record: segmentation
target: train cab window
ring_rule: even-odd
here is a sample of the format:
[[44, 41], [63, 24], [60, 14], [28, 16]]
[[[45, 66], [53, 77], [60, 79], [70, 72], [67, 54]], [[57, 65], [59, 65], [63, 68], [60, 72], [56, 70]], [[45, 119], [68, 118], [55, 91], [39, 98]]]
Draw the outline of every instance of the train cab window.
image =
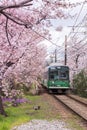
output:
[[68, 79], [68, 72], [67, 71], [63, 72], [61, 70], [60, 74], [60, 78], [63, 79]]
[[54, 80], [54, 75], [50, 75], [50, 80]]
[[58, 72], [56, 71], [52, 72], [50, 72], [49, 75], [49, 79], [52, 80], [56, 80], [58, 76]]
[[66, 77], [66, 73], [62, 72], [61, 75], [61, 77]]

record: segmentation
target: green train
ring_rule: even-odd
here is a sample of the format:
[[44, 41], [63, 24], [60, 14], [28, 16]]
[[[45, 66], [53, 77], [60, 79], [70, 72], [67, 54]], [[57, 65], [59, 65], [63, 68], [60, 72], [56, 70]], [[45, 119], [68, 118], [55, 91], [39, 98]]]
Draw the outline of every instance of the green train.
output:
[[47, 89], [49, 92], [49, 93], [54, 92], [62, 93], [60, 92], [64, 93], [68, 92], [70, 90], [70, 86], [69, 73], [69, 67], [67, 66], [62, 65], [64, 66], [61, 65], [60, 66], [58, 65], [54, 65], [52, 66], [48, 66], [45, 70], [43, 78], [43, 84]]

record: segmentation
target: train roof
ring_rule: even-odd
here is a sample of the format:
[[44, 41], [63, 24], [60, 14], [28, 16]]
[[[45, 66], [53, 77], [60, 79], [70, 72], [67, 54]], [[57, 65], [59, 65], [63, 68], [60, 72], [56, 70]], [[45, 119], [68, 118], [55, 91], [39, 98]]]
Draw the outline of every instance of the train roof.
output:
[[48, 66], [48, 70], [50, 68], [60, 68], [58, 69], [63, 68], [68, 68], [69, 70], [69, 67], [64, 65], [57, 65], [59, 66], [55, 65], [53, 66]]
[[45, 70], [46, 72], [49, 68], [54, 67], [63, 67], [70, 68], [66, 65], [64, 65], [60, 64], [62, 65], [56, 64], [51, 64], [45, 68]]
[[48, 67], [48, 68], [58, 66], [66, 67], [64, 66], [68, 67], [69, 66], [57, 63], [51, 63]]

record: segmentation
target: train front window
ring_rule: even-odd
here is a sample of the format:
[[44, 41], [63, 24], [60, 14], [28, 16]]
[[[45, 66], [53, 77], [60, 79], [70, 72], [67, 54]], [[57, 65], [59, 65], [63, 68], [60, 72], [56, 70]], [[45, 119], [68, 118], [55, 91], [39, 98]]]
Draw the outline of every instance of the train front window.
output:
[[54, 69], [56, 70], [50, 70], [49, 73], [49, 80], [54, 80], [58, 79], [58, 70]]
[[69, 78], [69, 74], [68, 71], [61, 71], [60, 74], [60, 79], [68, 79]]
[[58, 67], [53, 67], [49, 68], [49, 80], [69, 80], [69, 68], [68, 67], [60, 66], [56, 66]]
[[50, 75], [49, 79], [52, 80], [54, 80], [54, 75]]

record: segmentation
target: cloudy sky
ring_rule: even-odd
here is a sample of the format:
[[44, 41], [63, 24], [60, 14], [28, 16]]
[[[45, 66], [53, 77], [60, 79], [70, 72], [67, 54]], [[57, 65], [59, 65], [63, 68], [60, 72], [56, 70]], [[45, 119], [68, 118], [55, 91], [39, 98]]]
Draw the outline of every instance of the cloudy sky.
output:
[[[52, 34], [52, 39], [51, 41], [59, 46], [63, 46], [65, 39], [65, 35], [67, 35], [67, 37], [70, 33], [71, 32], [73, 33], [72, 27], [77, 25], [82, 22], [83, 19], [86, 14], [87, 10], [87, 1], [84, 5], [83, 3], [82, 4], [72, 9], [68, 9], [66, 12], [71, 14], [73, 16], [72, 20], [71, 18], [69, 18], [65, 20], [64, 19], [52, 20], [53, 28], [50, 29], [50, 33]], [[51, 49], [56, 47], [53, 45], [52, 44], [52, 43], [46, 40], [44, 40], [43, 43], [45, 43], [48, 48], [48, 52], [49, 50], [53, 50]], [[59, 26], [63, 27], [62, 31], [55, 31], [55, 26], [59, 27], [57, 26]], [[83, 2], [86, 0], [69, 0], [70, 2], [74, 3], [78, 2]], [[75, 26], [74, 29], [76, 30]], [[68, 0], [65, 0], [67, 1], [68, 1]]]

